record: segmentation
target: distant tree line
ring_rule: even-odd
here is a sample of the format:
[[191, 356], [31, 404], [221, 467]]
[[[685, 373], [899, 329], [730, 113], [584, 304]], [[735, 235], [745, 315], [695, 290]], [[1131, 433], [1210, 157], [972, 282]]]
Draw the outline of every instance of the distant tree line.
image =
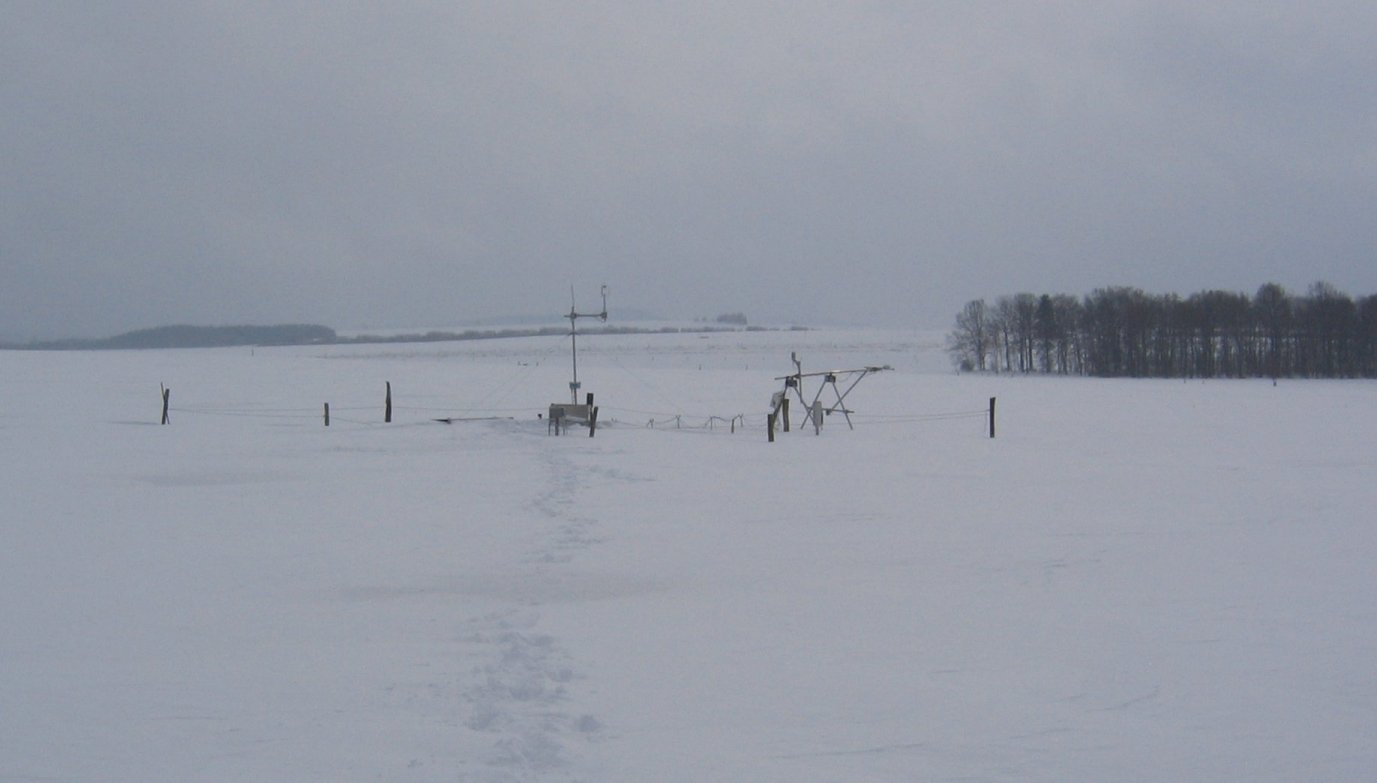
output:
[[[164, 326], [137, 330], [106, 338], [90, 339], [70, 339], [23, 343], [0, 343], [0, 350], [89, 350], [191, 348], [250, 346], [333, 345], [432, 342], [568, 335], [568, 326], [557, 326], [454, 332], [442, 331], [384, 336], [365, 335], [342, 337], [329, 327], [305, 324], [289, 324], [270, 326]], [[601, 326], [580, 329], [580, 335], [703, 333], [740, 331], [728, 322], [720, 326], [705, 325], [694, 327]], [[781, 331], [774, 327], [745, 326], [743, 330], [751, 332]], [[807, 331], [806, 327], [792, 326], [790, 331]]]
[[335, 330], [325, 326], [304, 324], [211, 326], [177, 325], [156, 327], [128, 332], [108, 339], [105, 347], [120, 348], [228, 347], [251, 345], [280, 346], [319, 343], [329, 344], [337, 340]]
[[190, 348], [247, 346], [278, 346], [333, 343], [338, 341], [335, 331], [328, 327], [309, 324], [207, 326], [181, 325], [162, 326], [126, 332], [112, 337], [93, 339], [71, 339], [31, 343], [23, 345], [0, 344], [2, 348], [13, 349], [66, 350], [141, 349]]
[[1325, 282], [1317, 282], [1302, 296], [1293, 296], [1277, 283], [1265, 283], [1253, 296], [1211, 289], [1183, 297], [1176, 294], [1153, 295], [1131, 287], [1101, 288], [1083, 297], [1025, 293], [999, 297], [992, 305], [981, 299], [968, 302], [957, 316], [946, 347], [955, 365], [962, 370], [1080, 375], [1108, 377], [1248, 377], [1377, 378], [1377, 294], [1354, 299]]

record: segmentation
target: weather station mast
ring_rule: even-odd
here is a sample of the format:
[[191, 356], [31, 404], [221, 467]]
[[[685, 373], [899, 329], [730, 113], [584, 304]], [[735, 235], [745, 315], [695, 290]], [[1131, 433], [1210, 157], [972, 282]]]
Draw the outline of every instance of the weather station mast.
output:
[[607, 322], [607, 285], [601, 285], [602, 311], [597, 313], [580, 313], [576, 311], [573, 286], [571, 286], [571, 308], [565, 317], [569, 319], [571, 324], [571, 347], [573, 376], [569, 385], [571, 393], [571, 404], [578, 405], [578, 395], [581, 385], [578, 379], [577, 370], [577, 333], [576, 324], [578, 318], [597, 318], [603, 322]]

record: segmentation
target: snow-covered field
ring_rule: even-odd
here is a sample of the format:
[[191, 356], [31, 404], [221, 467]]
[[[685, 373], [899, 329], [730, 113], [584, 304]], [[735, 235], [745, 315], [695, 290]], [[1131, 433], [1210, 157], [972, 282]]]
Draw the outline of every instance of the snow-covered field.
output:
[[[600, 429], [551, 438], [536, 413], [568, 396], [567, 338], [386, 346], [0, 355], [0, 781], [1099, 781], [1372, 779], [1377, 757], [1377, 385], [1368, 382], [1142, 381], [952, 375], [935, 334], [819, 331], [581, 338], [580, 377], [602, 407]], [[847, 399], [858, 412], [854, 431], [834, 415], [818, 436], [800, 425], [768, 444], [762, 417], [794, 350], [807, 371], [890, 363], [896, 370], [866, 378]], [[998, 439], [989, 440], [981, 410], [998, 397]], [[171, 425], [159, 426], [159, 383], [171, 387]], [[381, 424], [384, 382], [394, 387], [394, 424]]]

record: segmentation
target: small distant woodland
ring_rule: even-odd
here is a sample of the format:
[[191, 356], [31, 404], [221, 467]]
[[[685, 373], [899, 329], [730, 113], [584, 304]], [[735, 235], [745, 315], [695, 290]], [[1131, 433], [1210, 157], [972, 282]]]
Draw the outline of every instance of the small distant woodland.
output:
[[1317, 282], [1303, 295], [1293, 295], [1274, 282], [1261, 286], [1254, 295], [1215, 290], [1199, 292], [1186, 297], [1175, 294], [1155, 295], [1130, 287], [1101, 288], [1084, 297], [1025, 293], [999, 297], [991, 304], [982, 299], [968, 302], [957, 316], [946, 347], [955, 365], [963, 371], [1059, 374], [1110, 377], [1246, 378], [1250, 377], [1377, 378], [1377, 294], [1355, 299], [1324, 282]]

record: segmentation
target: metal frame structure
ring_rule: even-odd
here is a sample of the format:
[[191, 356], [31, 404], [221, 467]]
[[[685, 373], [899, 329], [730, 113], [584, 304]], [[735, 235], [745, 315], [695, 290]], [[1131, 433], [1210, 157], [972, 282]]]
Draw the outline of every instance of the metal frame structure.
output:
[[[849, 428], [855, 430], [850, 414], [856, 412], [846, 407], [844, 398], [869, 374], [894, 369], [889, 365], [871, 365], [855, 369], [822, 371], [805, 373], [795, 351], [791, 353], [791, 360], [795, 366], [795, 372], [789, 375], [776, 377], [775, 381], [784, 381], [784, 390], [775, 394], [773, 400], [773, 413], [777, 413], [787, 399], [791, 388], [808, 414], [816, 433], [820, 434], [824, 416], [840, 411], [846, 419]], [[803, 388], [805, 378], [822, 378], [811, 402], [805, 399]], [[824, 407], [820, 400], [824, 392], [830, 386], [836, 397], [835, 403]], [[839, 378], [851, 378], [850, 384], [843, 391], [838, 385]]]

